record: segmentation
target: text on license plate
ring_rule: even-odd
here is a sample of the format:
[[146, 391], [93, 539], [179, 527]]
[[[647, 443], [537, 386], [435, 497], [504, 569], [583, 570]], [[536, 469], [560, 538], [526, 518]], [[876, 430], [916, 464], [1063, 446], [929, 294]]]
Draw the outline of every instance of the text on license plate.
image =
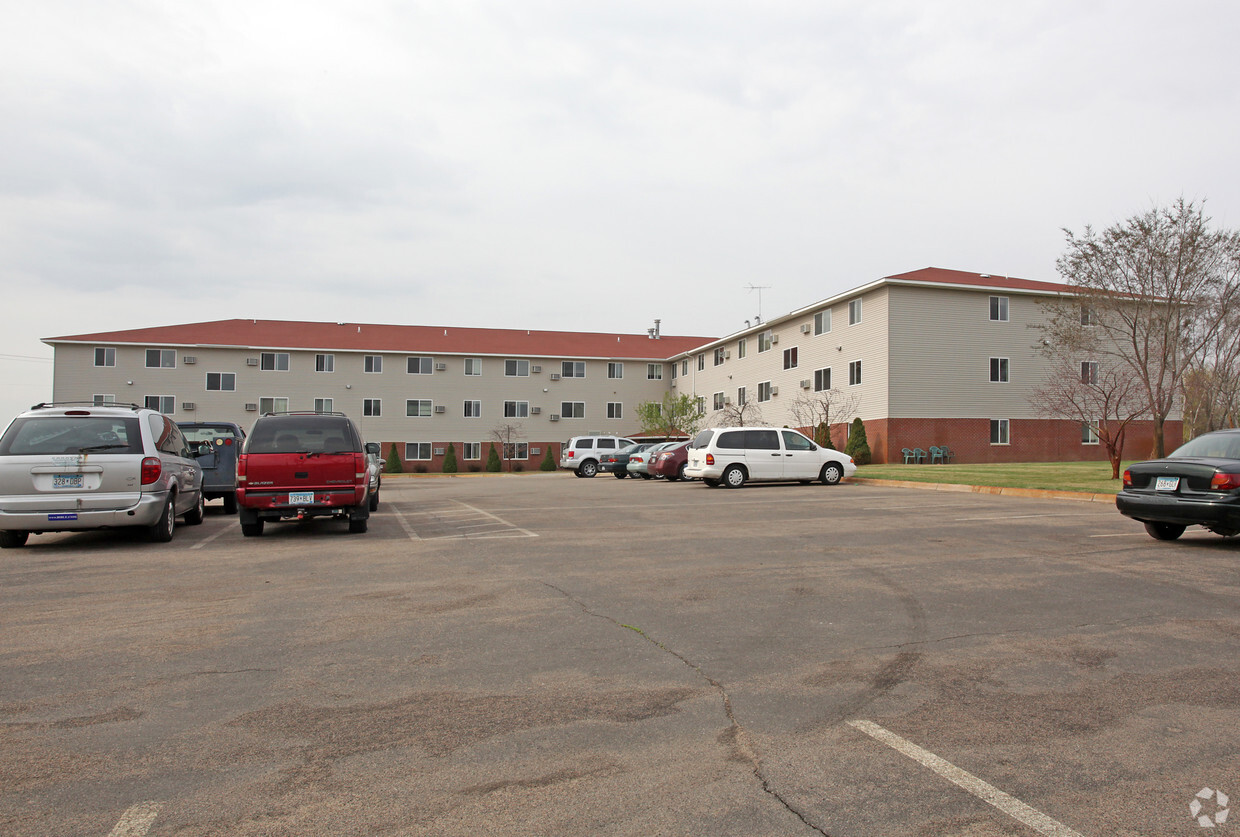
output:
[[289, 504], [293, 505], [314, 504], [314, 492], [291, 492], [289, 495]]
[[1161, 476], [1156, 478], [1156, 483], [1155, 487], [1157, 491], [1175, 491], [1178, 487], [1179, 477]]
[[52, 487], [57, 489], [68, 488], [75, 488], [79, 489], [84, 487], [84, 476], [81, 474], [55, 474], [52, 478]]

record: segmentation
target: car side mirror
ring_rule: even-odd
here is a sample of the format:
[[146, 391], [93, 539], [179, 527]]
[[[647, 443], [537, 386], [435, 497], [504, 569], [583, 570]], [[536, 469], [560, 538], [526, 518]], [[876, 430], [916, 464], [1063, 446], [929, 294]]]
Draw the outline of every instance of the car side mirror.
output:
[[374, 442], [367, 442], [365, 445], [365, 450], [367, 454], [378, 456], [380, 455], [381, 449], [380, 443]]
[[214, 451], [212, 444], [209, 442], [196, 442], [191, 444], [191, 452], [194, 458], [199, 458], [212, 454]]

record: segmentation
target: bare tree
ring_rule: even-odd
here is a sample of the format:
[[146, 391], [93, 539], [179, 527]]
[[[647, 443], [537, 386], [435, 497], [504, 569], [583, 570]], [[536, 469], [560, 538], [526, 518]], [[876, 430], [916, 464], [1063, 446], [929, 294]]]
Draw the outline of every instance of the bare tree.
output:
[[[1058, 271], [1076, 293], [1045, 305], [1048, 316], [1042, 332], [1052, 345], [1069, 350], [1095, 340], [1098, 359], [1125, 369], [1138, 381], [1154, 430], [1153, 457], [1165, 455], [1164, 425], [1180, 398], [1185, 373], [1215, 337], [1222, 323], [1221, 313], [1240, 303], [1240, 232], [1211, 230], [1202, 207], [1181, 199], [1168, 208], [1156, 208], [1097, 234], [1089, 225], [1080, 237], [1065, 229], [1069, 249], [1057, 262]], [[1094, 328], [1103, 340], [1087, 335]]]
[[499, 444], [501, 459], [508, 463], [507, 470], [512, 471], [511, 464], [516, 445], [523, 436], [523, 424], [519, 423], [503, 423], [494, 427], [491, 432], [492, 439]]
[[1183, 412], [1186, 438], [1191, 438], [1202, 433], [1226, 427], [1236, 427], [1240, 418], [1240, 310], [1231, 310], [1219, 313], [1222, 325], [1207, 342], [1201, 355], [1194, 359], [1183, 380], [1184, 402]]
[[735, 427], [758, 426], [765, 424], [760, 408], [756, 402], [746, 400], [743, 404], [726, 400], [723, 408], [715, 413], [711, 418], [710, 426], [721, 427]]
[[832, 426], [838, 424], [847, 424], [855, 417], [859, 409], [859, 402], [856, 394], [847, 394], [838, 389], [832, 389], [803, 394], [792, 400], [789, 406], [789, 411], [798, 427], [808, 427], [814, 435], [816, 441], [823, 443], [829, 441], [835, 446], [833, 440], [819, 438], [819, 427], [825, 427], [828, 435]]

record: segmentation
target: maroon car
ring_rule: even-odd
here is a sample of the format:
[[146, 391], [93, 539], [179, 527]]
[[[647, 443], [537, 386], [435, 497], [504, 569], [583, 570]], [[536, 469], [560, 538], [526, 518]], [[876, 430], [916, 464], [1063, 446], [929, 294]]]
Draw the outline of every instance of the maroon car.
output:
[[649, 473], [664, 477], [670, 481], [685, 480], [684, 472], [687, 462], [688, 440], [672, 448], [660, 451], [648, 466]]

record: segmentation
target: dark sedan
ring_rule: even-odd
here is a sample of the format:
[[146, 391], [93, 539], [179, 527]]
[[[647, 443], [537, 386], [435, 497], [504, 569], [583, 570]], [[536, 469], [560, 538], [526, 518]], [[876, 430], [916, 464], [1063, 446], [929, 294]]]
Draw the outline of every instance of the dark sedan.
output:
[[671, 448], [660, 451], [652, 461], [649, 467], [650, 472], [657, 476], [661, 476], [670, 481], [685, 480], [684, 470], [687, 465], [688, 441], [684, 441]]
[[1133, 464], [1123, 474], [1124, 488], [1117, 494], [1116, 505], [1122, 514], [1142, 522], [1151, 536], [1161, 540], [1175, 540], [1191, 525], [1200, 525], [1210, 531], [1226, 537], [1240, 534], [1240, 430], [1225, 430], [1204, 434], [1180, 447], [1166, 458]]
[[631, 455], [652, 448], [656, 443], [635, 443], [612, 453], [601, 455], [598, 467], [599, 472], [611, 473], [617, 478], [622, 479], [628, 475], [627, 464]]

